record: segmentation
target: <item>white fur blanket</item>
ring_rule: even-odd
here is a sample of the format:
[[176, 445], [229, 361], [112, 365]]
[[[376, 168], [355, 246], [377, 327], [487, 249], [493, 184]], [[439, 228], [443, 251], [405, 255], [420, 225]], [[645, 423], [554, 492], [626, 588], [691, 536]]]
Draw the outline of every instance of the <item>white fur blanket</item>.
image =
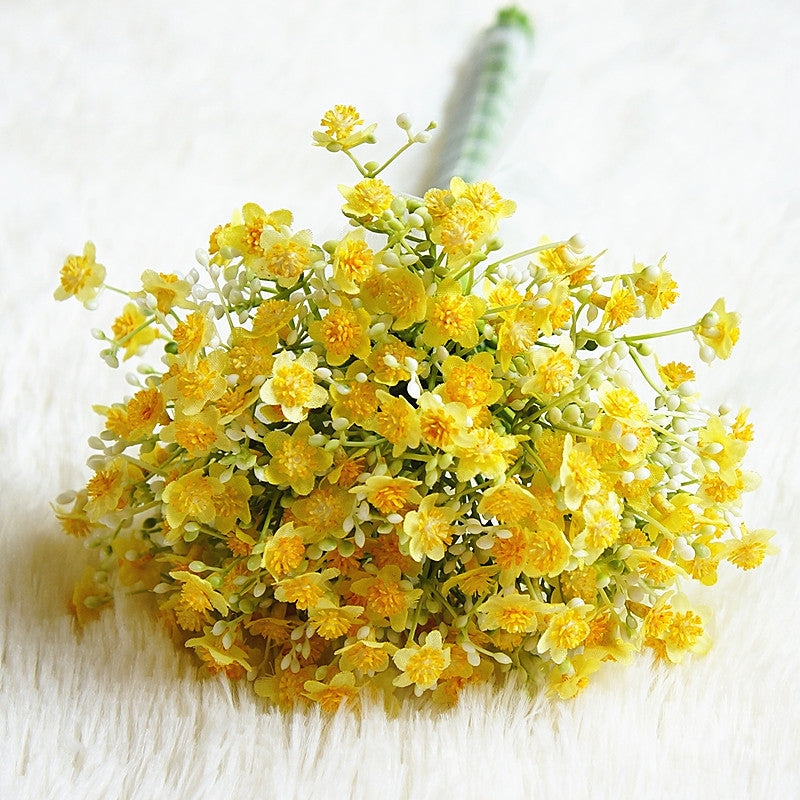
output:
[[[77, 640], [65, 611], [66, 596], [81, 567], [81, 544], [63, 537], [47, 505], [51, 497], [86, 480], [87, 437], [97, 430], [91, 403], [108, 402], [125, 394], [124, 370], [113, 373], [99, 361], [89, 328], [108, 324], [117, 309], [112, 297], [95, 313], [51, 300], [62, 258], [92, 238], [114, 284], [130, 286], [144, 268], [185, 271], [210, 230], [245, 201], [288, 208], [321, 239], [330, 235], [340, 201], [335, 185], [353, 177], [346, 161], [310, 147], [310, 132], [332, 103], [352, 103], [389, 138], [396, 113], [407, 110], [418, 122], [444, 118], [451, 86], [477, 33], [496, 13], [486, 0], [270, 1], [259, 4], [98, 0], [32, 1], [0, 4], [0, 342], [0, 497], [0, 717], [3, 735], [0, 798], [590, 798], [800, 797], [800, 701], [796, 681], [799, 589], [800, 433], [798, 426], [798, 253], [800, 249], [800, 6], [787, 0], [697, 0], [528, 3], [537, 28], [531, 79], [521, 102], [516, 133], [491, 175], [520, 205], [506, 238], [517, 243], [582, 233], [593, 252], [605, 248], [608, 270], [667, 253], [682, 293], [675, 324], [696, 319], [722, 293], [743, 316], [742, 336], [731, 360], [699, 369], [698, 383], [708, 399], [750, 405], [757, 434], [749, 462], [765, 479], [745, 507], [752, 526], [778, 529], [781, 554], [751, 574], [725, 569], [717, 586], [701, 595], [716, 610], [715, 646], [705, 658], [674, 669], [653, 669], [645, 658], [630, 668], [608, 668], [574, 702], [532, 701], [511, 691], [473, 693], [446, 714], [407, 713], [390, 720], [379, 709], [333, 717], [266, 711], [258, 699], [221, 681], [201, 681], [134, 600], [125, 600]], [[415, 191], [436, 153], [436, 143], [412, 153], [389, 175], [393, 185]]]

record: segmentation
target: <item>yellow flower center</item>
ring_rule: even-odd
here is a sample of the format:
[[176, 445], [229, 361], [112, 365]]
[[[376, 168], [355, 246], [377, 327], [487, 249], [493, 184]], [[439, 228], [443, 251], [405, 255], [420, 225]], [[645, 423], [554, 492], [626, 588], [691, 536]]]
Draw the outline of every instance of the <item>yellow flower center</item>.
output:
[[201, 314], [195, 312], [190, 315], [183, 321], [177, 324], [173, 332], [173, 336], [178, 346], [178, 353], [197, 353], [204, 343], [204, 339], [206, 331], [206, 318]]
[[352, 625], [352, 620], [340, 609], [335, 608], [331, 609], [324, 609], [316, 613], [314, 617], [317, 631], [319, 635], [326, 639], [332, 639], [346, 634]]
[[322, 325], [322, 336], [324, 345], [329, 352], [335, 355], [349, 355], [357, 348], [364, 332], [354, 311], [344, 308], [335, 308], [324, 319]]
[[201, 587], [191, 582], [187, 582], [183, 584], [180, 594], [182, 602], [189, 608], [196, 612], [203, 612], [211, 609], [212, 605], [210, 600]]
[[311, 447], [302, 442], [289, 439], [281, 444], [274, 455], [275, 465], [291, 480], [306, 477], [311, 474], [311, 456], [313, 452]]
[[442, 409], [433, 409], [422, 414], [420, 420], [421, 434], [426, 443], [441, 449], [451, 444], [458, 431], [458, 427], [454, 419]]
[[388, 209], [393, 198], [390, 187], [381, 180], [376, 178], [362, 180], [353, 187], [353, 197], [350, 203], [359, 214], [368, 214], [372, 216], [378, 216]]
[[370, 502], [380, 511], [385, 514], [389, 514], [403, 509], [407, 502], [407, 489], [400, 485], [387, 485], [374, 493], [370, 498]]
[[689, 649], [694, 646], [704, 633], [702, 620], [697, 614], [691, 611], [681, 613], [676, 613], [667, 631], [666, 639], [667, 643], [678, 649], [683, 650]]
[[292, 407], [299, 407], [307, 403], [311, 396], [314, 385], [314, 378], [311, 371], [295, 363], [280, 369], [273, 380], [272, 386], [274, 394], [281, 406]]
[[85, 285], [91, 274], [91, 268], [85, 256], [70, 255], [66, 260], [61, 270], [60, 277], [61, 285], [67, 293], [73, 295], [80, 291]]
[[570, 609], [556, 617], [551, 623], [550, 630], [553, 642], [556, 648], [570, 650], [578, 646], [586, 639], [590, 632], [590, 627], [578, 611]]
[[483, 226], [480, 214], [469, 202], [455, 206], [449, 209], [444, 217], [440, 234], [442, 246], [448, 255], [471, 252], [483, 231]]
[[284, 584], [284, 591], [287, 602], [294, 603], [299, 610], [307, 610], [311, 607], [315, 606], [323, 596], [324, 592], [322, 588], [304, 576], [301, 576]]
[[326, 112], [319, 123], [331, 137], [338, 141], [345, 139], [351, 134], [356, 126], [364, 122], [353, 105], [343, 105], [339, 104], [334, 106], [334, 108]]
[[294, 241], [274, 243], [265, 256], [266, 260], [265, 268], [274, 275], [280, 278], [294, 278], [300, 275], [309, 265], [309, 252], [307, 247]]
[[396, 582], [377, 578], [368, 591], [366, 597], [369, 604], [374, 610], [385, 616], [390, 617], [403, 611], [406, 607], [406, 599], [404, 589]]
[[178, 511], [189, 516], [200, 517], [213, 503], [213, 491], [206, 478], [201, 475], [189, 475], [179, 480], [177, 496], [173, 497], [170, 504]]
[[606, 305], [605, 312], [610, 322], [610, 326], [614, 328], [618, 327], [628, 322], [634, 315], [636, 311], [636, 300], [634, 295], [626, 289], [613, 292]]
[[462, 296], [449, 294], [439, 298], [434, 302], [430, 317], [430, 321], [433, 326], [450, 338], [455, 338], [463, 334], [467, 327], [474, 322], [473, 310], [467, 298]]
[[366, 382], [362, 383], [356, 382], [350, 385], [351, 392], [340, 401], [344, 415], [358, 423], [365, 421], [378, 409], [378, 401], [376, 395], [377, 387], [373, 384]]
[[345, 686], [336, 687], [328, 686], [313, 696], [323, 711], [331, 713], [335, 712], [338, 708], [343, 700], [348, 700], [354, 696], [356, 692], [355, 687]]
[[203, 400], [212, 393], [213, 388], [217, 378], [217, 374], [207, 361], [201, 361], [198, 365], [195, 371], [182, 370], [178, 376], [178, 388], [181, 395], [186, 399]]
[[731, 552], [728, 556], [728, 560], [736, 566], [744, 570], [752, 569], [760, 565], [763, 561], [766, 555], [767, 544], [764, 541], [757, 541], [741, 542], [734, 546]]
[[469, 364], [457, 365], [449, 375], [445, 384], [445, 392], [449, 400], [456, 402], [462, 402], [469, 407], [481, 405], [486, 401], [492, 388], [491, 377], [488, 371]]
[[528, 562], [536, 571], [546, 574], [553, 571], [563, 560], [564, 546], [554, 531], [546, 528], [537, 531], [537, 535], [533, 537], [529, 545], [528, 556]]
[[198, 420], [188, 419], [175, 423], [175, 441], [190, 454], [209, 452], [217, 437], [213, 428]]
[[116, 467], [111, 467], [108, 469], [97, 472], [90, 480], [87, 485], [87, 492], [90, 497], [96, 499], [104, 496], [112, 492], [118, 487], [120, 478], [120, 470]]
[[387, 655], [383, 650], [368, 646], [362, 642], [358, 642], [350, 649], [347, 652], [348, 661], [356, 668], [365, 671], [371, 671], [376, 670], [384, 666], [387, 660]]
[[497, 613], [497, 621], [502, 628], [510, 633], [522, 633], [528, 630], [535, 612], [530, 608], [510, 605], [499, 609]]
[[266, 224], [266, 220], [262, 218], [254, 218], [245, 227], [245, 232], [243, 238], [244, 245], [248, 253], [259, 256], [264, 254], [260, 241], [263, 230]]
[[413, 537], [418, 544], [421, 552], [428, 553], [441, 544], [449, 544], [452, 537], [452, 529], [442, 509], [433, 508], [427, 511], [418, 512], [417, 521], [417, 529]]
[[412, 682], [422, 686], [433, 684], [440, 676], [446, 665], [446, 660], [443, 651], [435, 647], [423, 646], [408, 659], [404, 672]]
[[504, 570], [508, 570], [514, 568], [521, 568], [525, 563], [528, 553], [528, 542], [521, 530], [512, 530], [512, 535], [507, 538], [495, 540], [492, 549], [496, 564]]
[[555, 395], [567, 388], [571, 382], [576, 370], [576, 365], [570, 356], [564, 352], [555, 352], [536, 370], [544, 393], [550, 395]]
[[373, 272], [374, 253], [365, 242], [357, 239], [348, 239], [341, 243], [335, 252], [335, 269], [337, 273], [342, 273], [346, 279], [356, 284], [362, 284]]
[[301, 537], [297, 535], [283, 536], [273, 539], [265, 553], [265, 562], [270, 571], [278, 576], [286, 575], [301, 564], [305, 556], [305, 547]]

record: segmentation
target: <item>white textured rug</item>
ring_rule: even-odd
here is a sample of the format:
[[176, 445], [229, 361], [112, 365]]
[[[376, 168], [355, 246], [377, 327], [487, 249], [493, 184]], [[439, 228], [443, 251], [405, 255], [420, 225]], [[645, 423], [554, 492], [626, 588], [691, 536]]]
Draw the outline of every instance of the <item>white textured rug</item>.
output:
[[[75, 639], [64, 602], [81, 564], [81, 545], [63, 537], [47, 506], [51, 497], [86, 480], [87, 437], [97, 425], [89, 406], [124, 394], [124, 375], [106, 370], [87, 331], [116, 312], [113, 299], [93, 315], [50, 298], [63, 257], [91, 237], [115, 284], [130, 286], [143, 269], [187, 270], [209, 231], [245, 201], [293, 208], [299, 221], [325, 239], [340, 202], [335, 185], [352, 177], [346, 163], [308, 145], [319, 115], [334, 102], [352, 102], [389, 137], [396, 112], [407, 111], [420, 122], [444, 117], [451, 86], [475, 35], [495, 14], [486, 0], [300, 1], [225, 6], [208, 0], [189, 2], [58, 1], [0, 3], [0, 247], [2, 372], [0, 376], [0, 604], [1, 797], [6, 798], [606, 798], [800, 797], [798, 667], [800, 431], [798, 427], [798, 253], [800, 249], [800, 6], [790, 0], [696, 0], [529, 3], [538, 30], [532, 72], [518, 129], [492, 176], [521, 206], [505, 233], [514, 242], [582, 233], [593, 251], [608, 247], [608, 270], [666, 253], [683, 295], [673, 318], [694, 320], [722, 293], [743, 315], [742, 337], [732, 359], [699, 372], [706, 397], [751, 405], [757, 434], [749, 462], [765, 479], [745, 508], [754, 527], [778, 528], [781, 554], [752, 574], [728, 569], [704, 600], [716, 609], [715, 646], [707, 657], [683, 667], [655, 672], [644, 659], [631, 668], [608, 669], [574, 702], [531, 701], [509, 692], [471, 694], [452, 713], [386, 719], [380, 710], [326, 717], [265, 711], [257, 699], [217, 681], [197, 682], [189, 663], [131, 600]], [[437, 149], [415, 152], [390, 175], [392, 185], [416, 191]]]

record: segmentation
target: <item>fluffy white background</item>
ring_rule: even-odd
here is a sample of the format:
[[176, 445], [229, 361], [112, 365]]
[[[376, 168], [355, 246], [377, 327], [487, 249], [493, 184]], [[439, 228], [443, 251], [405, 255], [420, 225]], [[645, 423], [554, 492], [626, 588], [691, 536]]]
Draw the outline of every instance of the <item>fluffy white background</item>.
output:
[[[337, 102], [353, 102], [391, 138], [395, 113], [405, 110], [420, 122], [445, 118], [450, 90], [478, 31], [493, 18], [495, 4], [477, 0], [222, 3], [8, 0], [0, 5], [0, 246], [2, 353], [0, 400], [2, 654], [0, 796], [7, 798], [357, 798], [500, 797], [575, 798], [794, 797], [800, 794], [797, 735], [800, 722], [797, 682], [798, 550], [797, 304], [800, 239], [800, 61], [800, 6], [791, 1], [614, 0], [608, 3], [530, 2], [537, 29], [531, 77], [520, 105], [517, 130], [492, 175], [521, 208], [506, 230], [509, 242], [583, 233], [593, 251], [607, 247], [606, 268], [625, 268], [633, 256], [652, 263], [665, 252], [683, 295], [671, 318], [679, 325], [698, 317], [722, 292], [743, 315], [742, 338], [731, 360], [698, 371], [707, 399], [750, 404], [757, 431], [749, 462], [765, 479], [746, 507], [752, 527], [777, 528], [781, 554], [755, 573], [723, 570], [719, 584], [703, 596], [716, 610], [716, 645], [707, 657], [681, 669], [654, 670], [643, 660], [631, 669], [608, 669], [573, 703], [534, 702], [510, 693], [472, 695], [451, 713], [386, 720], [378, 710], [330, 718], [269, 712], [247, 692], [234, 693], [223, 681], [201, 681], [134, 602], [123, 602], [77, 642], [65, 612], [65, 596], [81, 565], [81, 546], [61, 535], [47, 506], [50, 497], [87, 479], [85, 438], [97, 428], [90, 404], [121, 397], [125, 380], [101, 364], [87, 329], [110, 320], [117, 308], [112, 295], [95, 315], [50, 299], [64, 256], [92, 238], [113, 282], [130, 287], [144, 268], [186, 270], [211, 229], [244, 201], [289, 208], [322, 238], [338, 233], [336, 183], [353, 179], [346, 161], [308, 146], [322, 110]], [[412, 155], [389, 174], [393, 186], [416, 191], [436, 154], [436, 143]]]

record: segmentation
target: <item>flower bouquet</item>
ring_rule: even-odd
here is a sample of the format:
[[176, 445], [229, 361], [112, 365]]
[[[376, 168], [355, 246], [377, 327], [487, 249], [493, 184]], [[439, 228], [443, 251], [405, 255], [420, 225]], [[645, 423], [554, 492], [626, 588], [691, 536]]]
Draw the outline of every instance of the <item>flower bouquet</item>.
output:
[[[605, 662], [627, 662], [642, 649], [672, 663], [709, 648], [708, 609], [692, 607], [681, 587], [689, 581], [713, 585], [722, 561], [749, 570], [774, 551], [771, 531], [747, 529], [738, 516], [742, 495], [758, 482], [741, 464], [753, 433], [747, 410], [705, 409], [696, 390], [692, 366], [657, 359], [650, 342], [667, 335], [692, 334], [704, 362], [731, 355], [740, 319], [720, 298], [702, 318], [674, 329], [640, 332], [634, 321], [659, 319], [678, 298], [676, 283], [664, 264], [634, 263], [619, 274], [603, 274], [579, 238], [540, 242], [521, 252], [504, 254], [498, 228], [516, 207], [487, 182], [456, 179], [417, 198], [397, 191], [380, 176], [404, 150], [428, 138], [432, 125], [416, 134], [405, 114], [397, 118], [403, 145], [382, 162], [360, 158], [376, 136], [352, 106], [336, 106], [323, 116], [313, 143], [349, 159], [357, 180], [341, 186], [344, 235], [320, 244], [284, 208], [268, 212], [251, 202], [214, 230], [187, 275], [147, 270], [127, 299], [109, 332], [94, 331], [109, 366], [137, 357], [133, 394], [110, 406], [96, 406], [104, 428], [90, 440], [92, 476], [84, 488], [59, 496], [55, 511], [67, 533], [83, 538], [93, 558], [74, 590], [70, 607], [81, 626], [110, 606], [116, 586], [148, 594], [160, 622], [208, 673], [224, 673], [281, 707], [314, 703], [331, 712], [366, 689], [394, 704], [416, 694], [450, 706], [465, 686], [510, 676], [565, 698], [575, 695]], [[89, 242], [81, 255], [67, 257], [55, 296], [94, 305], [107, 277]]]

